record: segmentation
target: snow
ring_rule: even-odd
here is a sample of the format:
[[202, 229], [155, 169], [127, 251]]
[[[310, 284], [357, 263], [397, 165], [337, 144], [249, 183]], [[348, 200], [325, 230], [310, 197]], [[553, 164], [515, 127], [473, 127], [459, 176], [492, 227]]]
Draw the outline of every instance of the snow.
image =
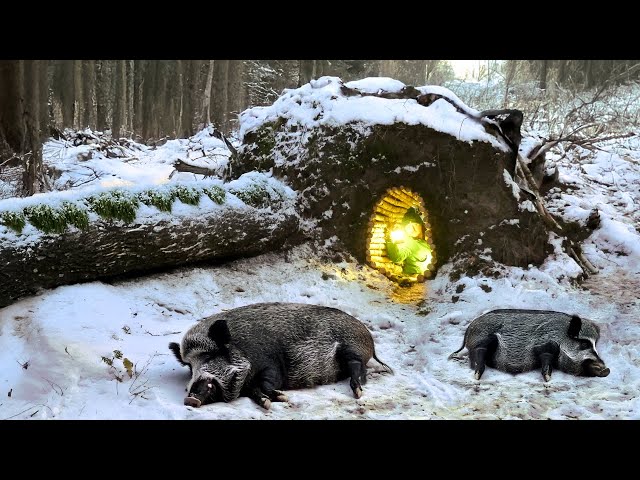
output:
[[[452, 105], [444, 99], [438, 99], [426, 108], [413, 99], [388, 99], [371, 96], [345, 96], [341, 91], [342, 81], [337, 77], [326, 76], [295, 89], [289, 89], [269, 107], [256, 107], [243, 111], [240, 118], [240, 138], [264, 124], [275, 121], [279, 118], [285, 119], [288, 125], [307, 130], [321, 126], [338, 126], [355, 123], [368, 127], [374, 125], [388, 125], [399, 122], [409, 125], [424, 125], [441, 132], [446, 133], [466, 142], [481, 141], [486, 142], [503, 151], [509, 151], [508, 147], [503, 141], [488, 133], [479, 122], [460, 112]], [[368, 78], [354, 82], [348, 82], [345, 86], [353, 88], [362, 88], [364, 92], [397, 92], [405, 86], [395, 79], [383, 78]], [[430, 86], [418, 88], [423, 93], [436, 93], [450, 98], [464, 110], [470, 114], [478, 112], [464, 105], [454, 93], [443, 87]]]
[[[330, 253], [337, 237], [318, 245], [311, 242], [288, 250], [211, 266], [188, 267], [129, 280], [79, 284], [44, 290], [0, 310], [0, 419], [596, 419], [640, 419], [640, 208], [640, 144], [627, 143], [625, 149], [610, 145], [602, 151], [574, 151], [564, 157], [549, 155], [557, 161], [564, 189], [553, 188], [545, 197], [551, 213], [583, 223], [594, 207], [600, 212], [601, 224], [582, 244], [583, 255], [600, 271], [578, 286], [574, 280], [581, 270], [561, 248], [561, 238], [551, 233], [549, 240], [553, 251], [541, 267], [501, 267], [499, 278], [477, 276], [451, 281], [452, 263], [441, 266], [435, 279], [407, 288], [397, 286], [376, 271], [349, 258], [339, 261]], [[354, 399], [347, 379], [334, 384], [286, 392], [290, 400], [265, 411], [244, 396], [228, 404], [214, 404], [195, 409], [183, 405], [189, 370], [179, 365], [168, 348], [169, 342], [178, 342], [186, 330], [203, 317], [243, 305], [269, 301], [309, 303], [339, 308], [363, 321], [372, 332], [378, 357], [394, 369], [394, 375], [384, 373], [372, 360], [362, 398]], [[612, 372], [607, 378], [585, 378], [554, 371], [550, 382], [543, 382], [539, 371], [513, 375], [488, 368], [480, 381], [475, 381], [467, 360], [448, 360], [448, 355], [460, 347], [466, 327], [478, 315], [495, 308], [522, 308], [558, 310], [592, 319], [602, 327], [598, 351]], [[116, 179], [132, 182], [134, 190], [159, 180], [168, 181], [170, 158], [186, 158], [200, 140], [208, 152], [220, 147], [205, 131], [189, 140], [172, 141], [154, 150], [139, 145], [134, 150], [138, 159], [120, 163], [102, 158], [78, 162], [69, 155], [54, 159], [68, 180], [79, 181], [85, 162]], [[386, 118], [387, 113], [367, 112], [365, 105], [344, 97], [332, 103], [327, 99], [337, 92], [338, 80], [326, 76], [315, 83], [286, 93], [281, 103], [270, 110], [251, 109], [245, 118], [259, 124], [296, 97], [304, 102], [321, 98], [325, 122], [347, 114], [353, 105], [352, 117]], [[70, 191], [46, 195], [50, 204], [104, 189], [98, 179]], [[283, 188], [276, 180], [251, 173], [224, 187], [229, 191], [259, 181], [272, 188]], [[355, 83], [364, 90], [402, 88], [388, 79]], [[36, 199], [4, 199], [0, 209], [19, 209]], [[183, 174], [169, 182], [201, 179], [193, 174]], [[197, 207], [184, 206], [183, 215], [198, 215]], [[301, 112], [293, 112], [290, 121], [304, 121]], [[394, 103], [385, 99], [386, 108], [399, 112]], [[130, 377], [123, 361], [135, 364]]]

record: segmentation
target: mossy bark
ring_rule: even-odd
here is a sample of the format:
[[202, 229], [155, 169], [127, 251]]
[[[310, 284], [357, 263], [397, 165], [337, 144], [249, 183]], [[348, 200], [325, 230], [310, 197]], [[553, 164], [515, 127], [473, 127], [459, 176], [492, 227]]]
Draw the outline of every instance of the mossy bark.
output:
[[199, 215], [154, 222], [125, 224], [119, 221], [99, 221], [90, 224], [86, 230], [74, 230], [59, 234], [46, 234], [33, 243], [22, 242], [0, 248], [0, 307], [6, 306], [22, 296], [36, 293], [39, 289], [124, 275], [143, 273], [205, 261], [216, 262], [259, 254], [280, 248], [286, 244], [295, 242], [293, 235], [298, 229], [298, 218], [288, 202], [281, 207], [264, 210], [251, 207], [236, 208], [225, 205], [215, 210]]

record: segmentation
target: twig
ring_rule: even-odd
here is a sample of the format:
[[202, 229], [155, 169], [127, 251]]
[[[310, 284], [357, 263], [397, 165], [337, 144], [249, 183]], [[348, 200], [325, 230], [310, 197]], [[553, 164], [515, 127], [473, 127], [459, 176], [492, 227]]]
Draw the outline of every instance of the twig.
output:
[[[48, 408], [51, 412], [53, 416], [55, 414], [54, 413], [52, 409], [46, 405], [42, 404], [38, 404], [29, 407], [22, 411], [16, 414], [9, 417], [4, 418], [3, 420], [7, 420], [13, 418], [14, 418], [32, 409], [32, 408], [41, 407]], [[35, 415], [36, 411], [32, 416]]]
[[170, 332], [163, 334], [154, 334], [146, 330], [144, 332], [152, 336], [167, 336], [181, 333], [181, 331]]
[[[44, 380], [48, 383], [49, 383], [52, 389], [57, 393], [62, 396], [64, 395], [62, 387], [56, 383], [47, 379], [48, 378], [40, 377]], [[59, 393], [56, 389], [56, 386], [59, 390], [60, 388], [60, 392]]]

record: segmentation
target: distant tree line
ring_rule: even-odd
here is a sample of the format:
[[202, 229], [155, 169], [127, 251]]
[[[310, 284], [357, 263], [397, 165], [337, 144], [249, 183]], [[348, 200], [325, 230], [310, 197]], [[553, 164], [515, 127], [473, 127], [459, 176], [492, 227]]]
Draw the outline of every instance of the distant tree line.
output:
[[[48, 137], [62, 135], [65, 128], [110, 131], [114, 140], [124, 137], [154, 145], [167, 138], [187, 138], [209, 123], [227, 135], [236, 128], [238, 113], [248, 107], [271, 104], [287, 88], [295, 88], [323, 75], [337, 76], [346, 81], [372, 76], [392, 77], [410, 85], [441, 84], [453, 79], [453, 69], [447, 61], [433, 60], [10, 60], [0, 62], [0, 173], [4, 166], [21, 164], [23, 168], [23, 196], [48, 189], [42, 176], [42, 143]], [[640, 74], [635, 61], [593, 60], [536, 60], [532, 61], [509, 61], [499, 68], [498, 62], [488, 63], [488, 70], [502, 68], [505, 79], [511, 81], [523, 76], [535, 79], [543, 90], [552, 79], [563, 85], [588, 89], [613, 77], [620, 81], [637, 79]]]

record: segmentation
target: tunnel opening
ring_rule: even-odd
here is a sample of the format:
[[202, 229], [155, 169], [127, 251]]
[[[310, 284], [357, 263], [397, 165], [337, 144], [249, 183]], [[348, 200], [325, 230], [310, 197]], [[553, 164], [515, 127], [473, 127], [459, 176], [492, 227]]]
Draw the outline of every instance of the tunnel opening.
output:
[[436, 248], [432, 238], [432, 229], [424, 202], [420, 195], [405, 186], [390, 187], [375, 204], [369, 221], [366, 248], [366, 259], [368, 264], [379, 271], [389, 279], [402, 285], [407, 285], [422, 282], [434, 275], [437, 261]]

